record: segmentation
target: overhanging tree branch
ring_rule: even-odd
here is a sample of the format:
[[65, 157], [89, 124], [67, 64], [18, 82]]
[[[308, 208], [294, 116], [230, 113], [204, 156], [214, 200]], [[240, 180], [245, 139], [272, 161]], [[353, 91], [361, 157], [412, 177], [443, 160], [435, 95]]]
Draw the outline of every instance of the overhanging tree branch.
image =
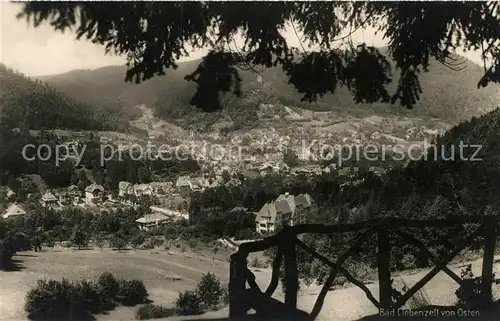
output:
[[[234, 2], [230, 3], [204, 2], [71, 3], [30, 2], [23, 5], [21, 16], [36, 26], [48, 21], [56, 31], [72, 28], [78, 39], [85, 38], [128, 58], [126, 80], [140, 82], [165, 73], [165, 69], [176, 68], [176, 60], [188, 55], [187, 46], [197, 49], [209, 46], [213, 49], [212, 57], [225, 58], [207, 68], [200, 68], [198, 72], [210, 72], [215, 75], [204, 77], [185, 77], [198, 83], [198, 96], [191, 101], [204, 110], [213, 110], [202, 103], [205, 94], [210, 101], [219, 95], [212, 90], [224, 91], [228, 88], [239, 88], [235, 67], [256, 71], [258, 65], [266, 67], [281, 66], [288, 75], [290, 82], [304, 95], [303, 99], [313, 101], [327, 92], [334, 92], [337, 86], [347, 86], [357, 102], [391, 101], [411, 108], [420, 99], [419, 73], [428, 69], [430, 59], [435, 59], [453, 70], [459, 70], [464, 63], [454, 58], [453, 53], [459, 47], [482, 50], [484, 55], [493, 57], [492, 63], [478, 83], [480, 87], [499, 80], [500, 61], [499, 56], [500, 21], [498, 5], [486, 2], [312, 2]], [[380, 52], [363, 45], [343, 50], [332, 48], [332, 43], [345, 31], [350, 31], [346, 37], [365, 25], [377, 28], [389, 41], [390, 56], [401, 73], [396, 93], [390, 99], [386, 86], [393, 81], [390, 73], [391, 65]], [[290, 21], [295, 31], [300, 30], [308, 44], [319, 45], [319, 52], [298, 53], [293, 47], [289, 47], [281, 32]], [[228, 53], [220, 50], [222, 42], [229, 43], [239, 31], [243, 33], [244, 44], [241, 51], [237, 47], [230, 60]], [[216, 79], [219, 84], [214, 86], [208, 79]], [[372, 72], [362, 72], [370, 68]], [[214, 108], [222, 108], [218, 103]]]

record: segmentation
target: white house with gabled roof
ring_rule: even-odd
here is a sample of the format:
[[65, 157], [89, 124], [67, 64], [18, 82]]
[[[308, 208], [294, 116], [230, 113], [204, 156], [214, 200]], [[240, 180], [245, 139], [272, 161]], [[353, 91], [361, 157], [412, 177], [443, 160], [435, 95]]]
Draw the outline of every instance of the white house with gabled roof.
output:
[[43, 207], [50, 207], [57, 206], [58, 204], [58, 200], [56, 196], [52, 193], [50, 192], [46, 192], [42, 197], [40, 200], [40, 204], [41, 203]]
[[274, 202], [264, 204], [264, 206], [256, 214], [255, 223], [256, 221], [256, 231], [262, 234], [274, 233], [285, 224], [292, 226], [303, 223], [306, 219], [306, 215], [316, 209], [313, 201], [309, 194], [301, 194], [296, 196], [285, 193], [278, 196]]
[[104, 193], [104, 187], [100, 185], [94, 183], [86, 187], [85, 192], [85, 198], [87, 203], [90, 204], [94, 204], [101, 201], [103, 199]]
[[15, 203], [9, 206], [6, 211], [2, 216], [5, 219], [9, 219], [7, 218], [14, 217], [24, 215], [26, 214], [26, 211], [19, 205]]

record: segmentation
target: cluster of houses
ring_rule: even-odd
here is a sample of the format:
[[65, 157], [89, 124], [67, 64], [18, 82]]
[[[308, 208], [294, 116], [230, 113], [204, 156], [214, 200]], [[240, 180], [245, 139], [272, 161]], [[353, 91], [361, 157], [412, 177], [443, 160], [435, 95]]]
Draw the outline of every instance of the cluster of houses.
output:
[[311, 163], [309, 164], [304, 164], [293, 167], [291, 167], [284, 162], [283, 159], [277, 159], [273, 160], [267, 159], [262, 159], [261, 160], [262, 156], [255, 156], [258, 166], [250, 166], [247, 170], [255, 172], [262, 177], [264, 177], [272, 173], [281, 175], [292, 176], [304, 175], [309, 176], [319, 175], [322, 173], [322, 169], [320, 165]]
[[241, 180], [235, 177], [230, 177], [228, 181], [224, 183], [221, 175], [217, 175], [217, 178], [199, 177], [193, 178], [188, 175], [179, 176], [175, 184], [176, 189], [182, 194], [187, 194], [191, 192], [201, 192], [205, 190], [211, 188], [215, 188], [224, 185], [228, 187], [235, 186], [241, 186], [242, 184]]
[[95, 205], [100, 203], [111, 197], [105, 194], [105, 190], [103, 186], [98, 184], [93, 183], [86, 187], [83, 195], [79, 188], [77, 186], [73, 185], [62, 191], [58, 192], [46, 191], [42, 196], [40, 200], [40, 204], [44, 207], [51, 207], [49, 208], [61, 207], [71, 205], [78, 205], [84, 203], [91, 205]]
[[[303, 223], [307, 221], [307, 217], [315, 212], [317, 208], [313, 200], [309, 194], [292, 195], [288, 193], [279, 195], [273, 202], [265, 203], [258, 212], [252, 213], [255, 215], [256, 231], [263, 235], [271, 234], [278, 230], [285, 225], [291, 226]], [[163, 225], [169, 222], [181, 219], [189, 220], [189, 214], [186, 212], [151, 206], [152, 213], [140, 218], [136, 220], [140, 229], [145, 230]], [[236, 207], [230, 212], [237, 212], [244, 213], [249, 212], [248, 208]]]
[[[100, 185], [93, 183], [86, 187], [84, 196], [77, 186], [73, 185], [64, 190], [59, 192], [53, 191], [47, 191], [43, 193], [40, 199], [40, 203], [42, 207], [57, 209], [66, 206], [74, 205], [75, 206], [80, 205], [83, 203], [90, 204], [94, 204], [94, 205], [106, 200], [108, 197], [105, 193], [104, 188]], [[2, 216], [4, 219], [15, 216], [24, 215], [26, 212], [21, 205], [15, 202], [10, 205]]]
[[147, 184], [133, 184], [129, 182], [125, 181], [121, 181], [118, 185], [118, 197], [124, 199], [133, 196], [139, 197], [144, 196], [164, 195], [172, 192], [173, 186], [172, 182], [154, 182]]
[[[291, 195], [286, 193], [279, 196], [272, 202], [264, 204], [260, 210], [255, 213], [256, 231], [263, 235], [267, 235], [276, 231], [284, 225], [294, 225], [303, 223], [307, 220], [307, 216], [312, 214], [316, 209], [315, 204], [309, 194]], [[148, 214], [136, 220], [138, 225], [141, 230], [146, 230], [177, 220], [189, 220], [189, 214], [184, 210], [176, 210], [164, 208], [156, 206], [150, 206], [151, 214]], [[85, 198], [87, 202], [99, 202], [104, 196], [104, 190], [101, 185], [91, 184], [85, 189]], [[12, 203], [3, 215], [5, 219], [21, 215], [25, 215], [26, 211], [18, 203]], [[60, 203], [60, 199], [48, 191], [41, 200], [44, 206], [55, 206]], [[248, 212], [248, 209], [237, 207], [232, 211]], [[64, 197], [73, 197], [71, 196], [65, 195]], [[133, 191], [133, 185], [130, 187]]]
[[[175, 184], [172, 182], [154, 182], [146, 184], [135, 184], [125, 181], [120, 181], [118, 185], [118, 200], [122, 201], [126, 201], [133, 197], [172, 195], [178, 194], [184, 191], [189, 192], [202, 191], [208, 188], [213, 188], [220, 185], [218, 181], [211, 181], [206, 178], [192, 178], [189, 176], [180, 176]], [[41, 201], [42, 206], [47, 207], [70, 205], [79, 205], [83, 200], [85, 204], [94, 205], [112, 199], [112, 195], [106, 192], [103, 186], [98, 184], [93, 183], [86, 187], [82, 201], [82, 194], [77, 186], [72, 186], [59, 193], [47, 192], [42, 196]], [[241, 180], [232, 177], [225, 185], [228, 186], [237, 186], [241, 185]]]
[[[189, 219], [189, 214], [186, 212], [179, 211], [151, 206], [151, 214], [148, 214], [136, 220], [136, 221], [140, 230], [147, 230], [153, 227], [159, 226], [168, 222], [182, 219], [187, 220]], [[20, 204], [14, 203], [10, 205], [2, 216], [5, 220], [6, 219], [27, 214], [27, 213]]]

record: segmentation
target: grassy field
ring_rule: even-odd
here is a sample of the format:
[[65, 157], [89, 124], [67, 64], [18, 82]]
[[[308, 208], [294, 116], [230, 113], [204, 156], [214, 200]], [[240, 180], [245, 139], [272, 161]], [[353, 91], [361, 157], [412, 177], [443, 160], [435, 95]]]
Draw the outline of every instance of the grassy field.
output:
[[[108, 249], [101, 250], [83, 250], [59, 249], [54, 251], [48, 250], [41, 252], [22, 252], [15, 256], [17, 269], [9, 272], [0, 272], [0, 320], [26, 320], [24, 309], [24, 301], [27, 292], [36, 285], [36, 280], [45, 278], [78, 280], [84, 278], [95, 278], [105, 271], [109, 271], [117, 277], [128, 279], [139, 279], [143, 281], [150, 294], [150, 299], [158, 304], [169, 306], [175, 301], [178, 292], [190, 289], [194, 289], [204, 273], [211, 272], [218, 276], [223, 284], [227, 284], [229, 268], [227, 253], [219, 253], [216, 258], [210, 253], [180, 252], [160, 250], [146, 250], [128, 251], [119, 253]], [[106, 315], [98, 315], [97, 320], [134, 320], [134, 308], [120, 307]]]

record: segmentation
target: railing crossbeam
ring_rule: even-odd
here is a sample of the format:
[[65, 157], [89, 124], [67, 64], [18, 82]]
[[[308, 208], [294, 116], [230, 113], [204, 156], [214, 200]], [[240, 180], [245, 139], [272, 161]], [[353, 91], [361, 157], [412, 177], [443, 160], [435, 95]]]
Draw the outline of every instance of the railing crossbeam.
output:
[[378, 272], [379, 286], [379, 309], [390, 309], [392, 301], [392, 286], [390, 268], [390, 253], [389, 230], [387, 226], [380, 226], [377, 235], [378, 242], [377, 261]]
[[340, 272], [345, 276], [348, 281], [352, 283], [358, 287], [362, 290], [363, 290], [366, 296], [378, 310], [380, 307], [380, 305], [371, 292], [366, 286], [366, 285], [361, 282], [353, 277], [345, 268], [341, 267]]
[[247, 311], [246, 306], [241, 298], [245, 295], [247, 270], [246, 263], [247, 254], [245, 254], [238, 252], [231, 256], [230, 270], [229, 291], [229, 313], [230, 319], [235, 320], [240, 320], [247, 315]]
[[[303, 224], [287, 227], [277, 234], [259, 241], [241, 244], [237, 252], [231, 256], [229, 289], [230, 302], [229, 307], [229, 315], [231, 320], [242, 320], [246, 318], [249, 307], [255, 306], [253, 298], [259, 300], [256, 305], [263, 305], [259, 312], [266, 316], [268, 311], [281, 310], [297, 313], [298, 278], [296, 244], [314, 257], [332, 268], [320, 292], [310, 315], [312, 320], [316, 319], [322, 308], [326, 296], [338, 273], [342, 273], [347, 280], [364, 291], [368, 299], [378, 308], [400, 308], [418, 291], [423, 287], [439, 272], [443, 271], [458, 283], [462, 284], [462, 279], [447, 266], [463, 249], [475, 242], [475, 237], [485, 235], [482, 276], [488, 300], [492, 301], [491, 287], [493, 282], [493, 264], [496, 240], [499, 232], [500, 215], [494, 216], [456, 216], [447, 219], [431, 220], [414, 220], [398, 218], [378, 218], [362, 222], [329, 226], [320, 224]], [[410, 244], [415, 246], [425, 253], [436, 266], [393, 303], [392, 298], [392, 286], [390, 270], [390, 247], [389, 236], [390, 230]], [[466, 223], [479, 224], [478, 228], [464, 240], [457, 243], [452, 253], [440, 260], [422, 241], [399, 227], [420, 229], [458, 226]], [[377, 261], [379, 281], [379, 303], [373, 296], [367, 286], [352, 276], [342, 265], [354, 253], [360, 249], [362, 244], [375, 232], [377, 233]], [[325, 234], [334, 234], [361, 231], [365, 230], [355, 243], [337, 258], [337, 262], [333, 262], [304, 243], [296, 236], [304, 233]], [[263, 293], [255, 281], [255, 276], [247, 267], [248, 253], [265, 250], [276, 245], [278, 250], [272, 264], [273, 271], [270, 284]], [[271, 298], [279, 283], [281, 262], [284, 261], [285, 275], [285, 304]], [[440, 242], [446, 242], [454, 235], [450, 235]], [[250, 289], [245, 289], [248, 281]]]
[[451, 260], [457, 256], [462, 250], [468, 246], [473, 242], [474, 238], [481, 234], [483, 227], [479, 226], [476, 230], [465, 239], [460, 244], [453, 252], [440, 262], [427, 274], [411, 288], [404, 294], [402, 295], [394, 305], [394, 308], [397, 309], [403, 306], [407, 301], [411, 297], [424, 286], [440, 271], [451, 262]]
[[[373, 296], [370, 290], [361, 282], [356, 279], [344, 268], [340, 266], [339, 271], [345, 276], [347, 280], [357, 286], [364, 291], [368, 299], [373, 303], [376, 308], [379, 308], [379, 303]], [[297, 240], [297, 244], [307, 252], [311, 254], [313, 257], [318, 259], [327, 265], [331, 267], [337, 266], [337, 264], [331, 261], [327, 258], [320, 254], [316, 252], [300, 240]]]
[[[396, 229], [392, 231], [401, 237], [410, 244], [414, 245], [426, 253], [429, 257], [432, 263], [437, 264], [439, 263], [439, 261], [435, 255], [430, 251], [427, 248], [423, 243], [415, 237], [406, 232], [399, 229]], [[442, 270], [444, 272], [460, 285], [462, 282], [461, 278], [455, 273], [452, 271], [446, 266], [444, 266]]]
[[265, 292], [265, 296], [266, 295], [270, 297], [273, 294], [277, 287], [279, 283], [279, 276], [282, 258], [283, 258], [283, 251], [281, 247], [278, 247], [278, 249], [272, 265], [272, 274], [270, 283], [268, 287]]
[[291, 311], [296, 309], [297, 305], [298, 284], [299, 282], [297, 266], [296, 257], [296, 237], [287, 226], [285, 229], [285, 237], [282, 238], [282, 242], [280, 246], [282, 247], [284, 255], [285, 273], [285, 304]]
[[364, 232], [359, 238], [353, 246], [352, 246], [341, 255], [339, 257], [336, 263], [336, 266], [333, 267], [327, 279], [322, 288], [315, 304], [311, 313], [312, 318], [316, 319], [323, 306], [324, 300], [328, 292], [334, 281], [339, 269], [342, 265], [354, 252], [358, 250], [365, 241], [375, 232], [375, 228], [371, 228]]
[[489, 304], [493, 302], [492, 290], [493, 278], [493, 268], [495, 249], [497, 233], [498, 226], [497, 223], [492, 221], [492, 222], [483, 225], [485, 238], [483, 259], [482, 272], [482, 278], [484, 286], [485, 298], [488, 301], [484, 304]]

